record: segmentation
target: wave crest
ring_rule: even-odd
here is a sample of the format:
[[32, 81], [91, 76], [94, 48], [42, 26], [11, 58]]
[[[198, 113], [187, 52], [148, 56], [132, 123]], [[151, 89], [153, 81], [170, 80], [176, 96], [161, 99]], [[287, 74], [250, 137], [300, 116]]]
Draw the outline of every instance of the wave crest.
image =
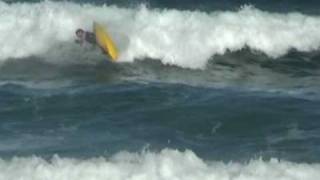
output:
[[0, 160], [0, 169], [1, 179], [20, 179], [31, 180], [44, 179], [59, 180], [63, 179], [74, 180], [90, 179], [94, 180], [107, 179], [176, 179], [232, 179], [236, 180], [245, 179], [254, 179], [258, 180], [269, 179], [281, 179], [290, 180], [297, 179], [312, 180], [317, 179], [320, 175], [320, 165], [316, 164], [292, 163], [273, 159], [269, 161], [257, 160], [252, 160], [247, 163], [225, 163], [212, 161], [206, 163], [191, 151], [180, 152], [175, 150], [164, 149], [159, 153], [145, 153], [139, 154], [122, 152], [109, 159], [101, 158], [97, 158], [85, 160], [54, 157], [52, 160], [48, 161], [38, 157], [18, 158], [14, 158], [11, 160]]
[[97, 56], [103, 57], [98, 51], [85, 50], [73, 43], [74, 39], [74, 30], [81, 26], [91, 31], [92, 21], [98, 21], [107, 26], [118, 45], [121, 52], [120, 61], [132, 61], [145, 58], [159, 59], [164, 63], [190, 68], [203, 68], [212, 56], [224, 54], [228, 51], [238, 51], [247, 47], [254, 51], [259, 51], [273, 58], [280, 57], [292, 49], [305, 52], [317, 50], [320, 44], [320, 18], [315, 16], [309, 16], [298, 13], [289, 13], [285, 14], [265, 12], [246, 5], [237, 11], [219, 11], [208, 13], [197, 11], [186, 11], [162, 9], [149, 9], [142, 5], [137, 8], [121, 8], [114, 6], [98, 6], [87, 4], [82, 5], [69, 2], [56, 2], [46, 1], [38, 3], [16, 3], [8, 4], [0, 1], [0, 20], [1, 24], [0, 33], [0, 41], [5, 43], [0, 44], [0, 60], [4, 61], [11, 58], [22, 58], [32, 56], [40, 56], [53, 62], [92, 59]]

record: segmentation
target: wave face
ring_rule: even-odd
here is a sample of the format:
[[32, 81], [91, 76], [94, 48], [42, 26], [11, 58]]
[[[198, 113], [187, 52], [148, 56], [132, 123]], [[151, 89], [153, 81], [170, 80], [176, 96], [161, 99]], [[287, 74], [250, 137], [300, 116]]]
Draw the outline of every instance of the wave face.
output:
[[75, 180], [90, 179], [94, 180], [111, 179], [148, 179], [152, 180], [161, 179], [167, 180], [176, 179], [232, 179], [236, 180], [249, 179], [261, 180], [272, 179], [295, 180], [293, 179], [314, 180], [320, 177], [320, 164], [299, 164], [281, 161], [274, 159], [269, 161], [253, 160], [244, 164], [237, 163], [205, 162], [190, 151], [181, 152], [167, 149], [157, 153], [145, 153], [141, 154], [127, 153], [120, 153], [109, 159], [99, 158], [85, 160], [81, 160], [55, 157], [49, 161], [36, 157], [24, 158], [15, 158], [9, 161], [1, 160], [0, 167], [1, 179], [15, 179], [36, 180], [41, 179], [62, 180], [66, 179], [71, 180]]
[[210, 59], [216, 55], [222, 55], [229, 51], [233, 52], [246, 48], [262, 53], [272, 58], [277, 58], [286, 54], [292, 49], [304, 52], [317, 51], [320, 45], [320, 16], [310, 16], [299, 13], [272, 13], [260, 10], [250, 6], [245, 6], [237, 11], [215, 11], [208, 13], [197, 11], [185, 11], [162, 9], [149, 9], [143, 5], [136, 8], [120, 8], [116, 6], [81, 4], [77, 4], [70, 2], [57, 2], [45, 1], [37, 3], [10, 3], [0, 2], [0, 20], [1, 24], [0, 33], [0, 39], [2, 43], [0, 49], [0, 60], [3, 62], [13, 58], [18, 59], [35, 56], [53, 63], [61, 63], [72, 62], [91, 63], [98, 59], [103, 57], [98, 50], [93, 51], [89, 48], [84, 50], [74, 43], [74, 32], [79, 26], [91, 31], [92, 21], [97, 21], [107, 26], [118, 45], [121, 52], [120, 62], [131, 62], [137, 59], [151, 58], [160, 60], [165, 64], [175, 65], [186, 68], [204, 68]]

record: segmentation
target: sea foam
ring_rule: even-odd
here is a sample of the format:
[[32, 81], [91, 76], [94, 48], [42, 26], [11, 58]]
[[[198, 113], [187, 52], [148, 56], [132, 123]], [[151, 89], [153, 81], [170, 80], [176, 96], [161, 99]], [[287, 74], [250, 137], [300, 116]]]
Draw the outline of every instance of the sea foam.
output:
[[245, 6], [236, 11], [217, 11], [209, 13], [197, 11], [185, 11], [170, 9], [150, 9], [143, 5], [135, 8], [123, 8], [106, 5], [100, 6], [88, 4], [78, 4], [70, 2], [60, 2], [44, 1], [37, 3], [7, 3], [0, 1], [0, 41], [4, 43], [0, 44], [0, 58], [2, 62], [12, 58], [23, 58], [33, 56], [41, 57], [52, 62], [67, 62], [72, 61], [91, 62], [98, 57], [104, 57], [98, 50], [93, 51], [89, 48], [84, 48], [74, 43], [75, 36], [74, 31], [80, 27], [91, 31], [93, 21], [97, 21], [106, 26], [120, 48], [120, 62], [126, 61], [131, 62], [137, 59], [147, 58], [160, 60], [164, 63], [189, 68], [203, 68], [214, 55], [220, 55], [230, 51], [236, 51], [246, 48], [263, 53], [272, 58], [277, 58], [285, 54], [292, 49], [305, 52], [318, 50], [320, 43], [320, 17], [306, 15], [295, 12], [283, 14], [263, 11], [250, 6]]
[[66, 158], [54, 157], [50, 160], [45, 160], [39, 157], [15, 158], [8, 160], [0, 160], [0, 180], [13, 180], [17, 179], [30, 180], [88, 180], [103, 180], [107, 179], [114, 180], [121, 180], [125, 179], [132, 180], [186, 180], [244, 180], [252, 179], [257, 180], [269, 180], [273, 179], [290, 180], [312, 180], [319, 179], [320, 175], [320, 164], [314, 164], [296, 163], [281, 161], [274, 159], [268, 161], [258, 160], [252, 160], [247, 163], [239, 163], [233, 162], [227, 163], [212, 161], [205, 161], [196, 156], [192, 151], [181, 152], [176, 150], [165, 149], [158, 153], [145, 152], [140, 154], [124, 152], [118, 153], [109, 159], [103, 158], [94, 158], [85, 160]]

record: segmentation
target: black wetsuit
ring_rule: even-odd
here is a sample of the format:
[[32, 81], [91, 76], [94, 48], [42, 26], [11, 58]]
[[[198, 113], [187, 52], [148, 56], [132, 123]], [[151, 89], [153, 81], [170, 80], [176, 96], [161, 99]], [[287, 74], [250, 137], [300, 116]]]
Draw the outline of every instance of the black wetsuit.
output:
[[94, 33], [90, 32], [85, 32], [85, 41], [86, 41], [92, 44], [96, 44], [96, 38]]

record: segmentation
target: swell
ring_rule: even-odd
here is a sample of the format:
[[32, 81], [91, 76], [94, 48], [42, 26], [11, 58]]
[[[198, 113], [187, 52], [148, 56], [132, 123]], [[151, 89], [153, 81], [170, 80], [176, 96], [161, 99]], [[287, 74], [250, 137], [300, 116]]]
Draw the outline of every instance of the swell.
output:
[[248, 91], [260, 91], [292, 96], [306, 99], [315, 100], [319, 99], [320, 82], [319, 75], [320, 62], [318, 53], [307, 53], [291, 52], [275, 61], [267, 56], [253, 53], [248, 49], [232, 53], [230, 52], [210, 60], [204, 69], [188, 69], [177, 66], [169, 65], [164, 65], [160, 60], [148, 59], [136, 61], [132, 63], [110, 63], [102, 59], [95, 64], [78, 63], [64, 64], [57, 64], [43, 61], [43, 59], [34, 57], [23, 59], [17, 59], [4, 62], [0, 67], [0, 86], [15, 85], [36, 89], [57, 89], [66, 87], [91, 86], [102, 85], [107, 84], [112, 85], [124, 83], [136, 83], [140, 84], [151, 83], [170, 84], [174, 85], [183, 84], [195, 87], [220, 88], [229, 88]]

